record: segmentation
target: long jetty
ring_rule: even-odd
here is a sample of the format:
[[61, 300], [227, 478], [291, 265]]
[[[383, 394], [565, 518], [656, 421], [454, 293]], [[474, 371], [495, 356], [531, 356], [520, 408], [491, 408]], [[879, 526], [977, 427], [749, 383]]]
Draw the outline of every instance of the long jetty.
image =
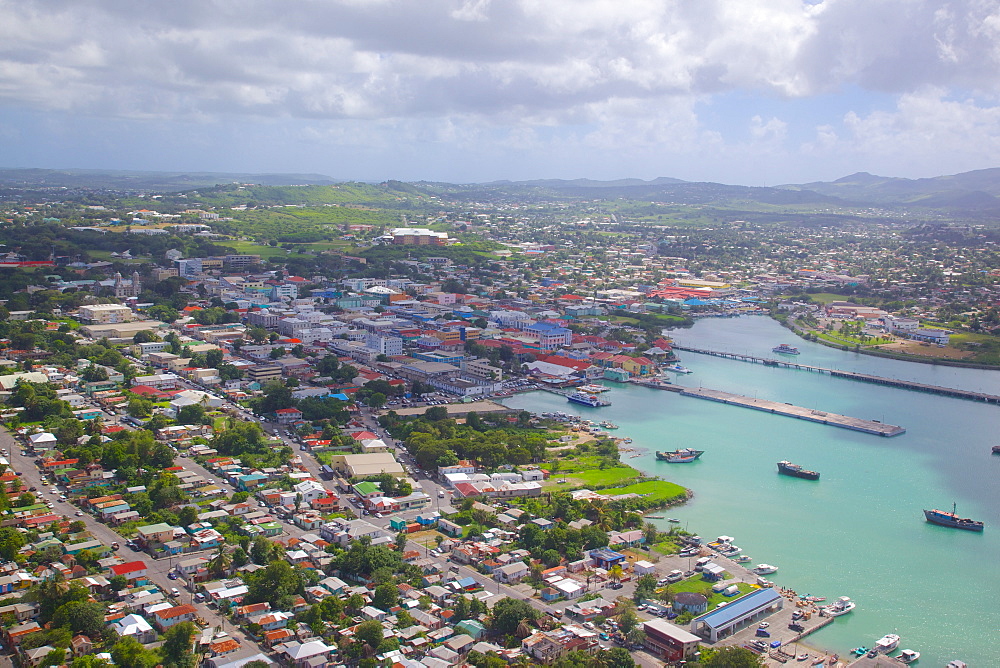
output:
[[906, 432], [903, 427], [797, 406], [790, 404], [755, 398], [707, 388], [693, 388], [681, 390], [680, 395], [705, 399], [727, 404], [739, 406], [770, 413], [887, 437], [895, 436]]
[[939, 386], [911, 381], [882, 377], [873, 375], [802, 364], [796, 362], [749, 355], [674, 345], [674, 350], [678, 350], [776, 367], [781, 367], [828, 374], [830, 376], [893, 387], [988, 403], [1000, 404], [1000, 396], [986, 393]]
[[886, 437], [895, 436], [906, 432], [905, 428], [876, 421], [861, 419], [795, 405], [750, 397], [722, 391], [703, 388], [692, 388], [661, 381], [637, 380], [634, 384], [649, 388], [675, 392], [683, 396], [705, 399], [736, 406], [740, 406], [774, 414]]

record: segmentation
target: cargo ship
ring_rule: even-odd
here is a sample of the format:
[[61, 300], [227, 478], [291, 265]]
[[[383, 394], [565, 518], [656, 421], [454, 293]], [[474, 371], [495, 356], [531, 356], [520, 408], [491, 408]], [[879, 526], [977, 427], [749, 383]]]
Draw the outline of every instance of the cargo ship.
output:
[[788, 344], [782, 343], [772, 349], [773, 352], [782, 354], [797, 355], [801, 353], [797, 348], [792, 346]]
[[778, 472], [784, 475], [811, 480], [818, 480], [820, 476], [819, 472], [804, 469], [799, 465], [786, 461], [781, 461], [777, 463]]
[[600, 407], [612, 405], [610, 401], [603, 400], [594, 395], [583, 392], [575, 392], [566, 396], [569, 402], [576, 403], [593, 407]]
[[656, 451], [656, 457], [658, 460], [665, 461], [669, 463], [688, 463], [697, 460], [705, 452], [688, 448], [676, 450], [672, 452], [666, 452]]
[[957, 506], [953, 503], [953, 512], [948, 512], [935, 509], [929, 510], [923, 510], [926, 521], [935, 524], [942, 526], [978, 532], [982, 532], [984, 528], [983, 522], [959, 517], [955, 511]]

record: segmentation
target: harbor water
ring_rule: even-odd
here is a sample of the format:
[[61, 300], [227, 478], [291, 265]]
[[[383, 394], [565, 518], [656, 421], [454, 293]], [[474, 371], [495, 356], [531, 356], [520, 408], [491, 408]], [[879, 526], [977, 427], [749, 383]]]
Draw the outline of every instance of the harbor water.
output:
[[[693, 501], [668, 513], [705, 538], [730, 534], [755, 563], [771, 563], [780, 568], [770, 579], [801, 594], [828, 597], [851, 596], [858, 608], [808, 639], [810, 644], [845, 655], [853, 646], [872, 646], [881, 635], [899, 633], [902, 647], [922, 651], [921, 664], [933, 666], [960, 658], [972, 666], [994, 665], [1000, 652], [1000, 580], [994, 573], [1000, 547], [1000, 456], [991, 455], [991, 445], [1000, 444], [1000, 406], [702, 355], [681, 352], [682, 363], [694, 373], [671, 378], [677, 384], [715, 389], [902, 426], [907, 433], [886, 438], [626, 384], [606, 382], [611, 406], [591, 409], [545, 391], [512, 397], [503, 403], [537, 412], [562, 411], [618, 423], [617, 436], [629, 436], [642, 456], [623, 455], [623, 461], [645, 472], [682, 484], [694, 492]], [[1000, 371], [974, 370], [881, 359], [801, 341], [768, 317], [699, 320], [691, 329], [669, 332], [679, 344], [773, 358], [772, 347], [784, 341], [801, 349], [801, 363], [1000, 395]], [[925, 523], [922, 508], [950, 509], [954, 501], [960, 515], [986, 522], [982, 535]], [[654, 451], [685, 447], [707, 451], [691, 465], [656, 461]], [[777, 475], [775, 463], [785, 459], [822, 473], [816, 482]], [[774, 640], [792, 634], [784, 629], [774, 629]]]

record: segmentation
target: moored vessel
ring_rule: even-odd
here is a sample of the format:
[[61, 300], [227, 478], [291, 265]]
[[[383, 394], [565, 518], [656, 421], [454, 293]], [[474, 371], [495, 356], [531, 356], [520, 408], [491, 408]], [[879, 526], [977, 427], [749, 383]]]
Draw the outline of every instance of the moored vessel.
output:
[[692, 462], [699, 458], [705, 451], [696, 450], [689, 448], [685, 448], [670, 452], [662, 451], [656, 451], [656, 457], [658, 460], [665, 461], [669, 463], [687, 463]]
[[568, 401], [592, 407], [601, 407], [611, 405], [611, 402], [601, 399], [594, 395], [583, 392], [575, 392], [567, 396]]
[[828, 606], [820, 607], [821, 614], [826, 616], [835, 617], [843, 615], [853, 611], [856, 605], [848, 596], [842, 596], [835, 602]]
[[900, 653], [896, 658], [900, 661], [905, 664], [909, 664], [914, 663], [920, 658], [920, 652], [910, 649], [903, 649]]
[[778, 568], [772, 565], [764, 563], [765, 564], [759, 564], [751, 571], [758, 575], [764, 575], [771, 574], [777, 572]]
[[993, 446], [992, 447], [992, 454], [1000, 454], [1000, 445], [995, 445]]
[[681, 374], [690, 374], [693, 372], [691, 370], [683, 366], [679, 363], [675, 363], [666, 367], [666, 370]]
[[926, 521], [930, 523], [942, 526], [977, 532], [982, 532], [984, 528], [983, 522], [959, 517], [956, 513], [957, 504], [953, 504], [953, 512], [949, 512], [933, 509], [929, 510], [925, 509], [923, 511]]
[[895, 650], [898, 646], [900, 640], [900, 636], [896, 634], [888, 634], [877, 640], [873, 650], [882, 654], [887, 654]]
[[785, 343], [782, 343], [772, 349], [773, 352], [781, 354], [796, 355], [800, 354], [800, 350], [795, 347]]
[[818, 472], [802, 468], [800, 465], [794, 464], [786, 460], [777, 463], [779, 473], [788, 476], [811, 480], [818, 480], [820, 476]]

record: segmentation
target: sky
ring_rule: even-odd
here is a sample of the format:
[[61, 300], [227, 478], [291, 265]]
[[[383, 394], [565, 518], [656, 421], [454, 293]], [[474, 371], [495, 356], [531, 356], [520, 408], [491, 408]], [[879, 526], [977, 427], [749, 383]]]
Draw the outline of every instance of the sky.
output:
[[320, 173], [337, 179], [472, 182], [550, 178], [674, 178], [751, 185], [773, 185], [835, 179], [861, 170], [886, 176], [925, 177], [1000, 166], [1000, 0], [168, 0], [0, 0], [0, 167], [76, 168], [137, 170]]

